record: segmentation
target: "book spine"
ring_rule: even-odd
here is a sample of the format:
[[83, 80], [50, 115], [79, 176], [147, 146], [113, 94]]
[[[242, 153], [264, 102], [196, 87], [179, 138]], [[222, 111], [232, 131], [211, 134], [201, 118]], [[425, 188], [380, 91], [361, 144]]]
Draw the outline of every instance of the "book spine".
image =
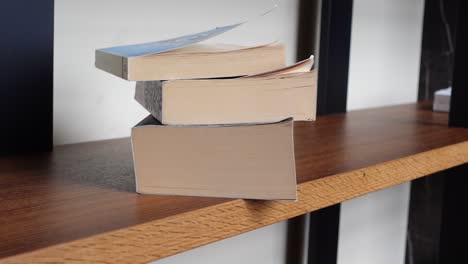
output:
[[128, 58], [122, 57], [122, 78], [128, 80], [129, 80], [128, 71]]
[[162, 81], [139, 81], [136, 83], [135, 96], [135, 100], [141, 104], [150, 114], [161, 122], [163, 122], [162, 109]]
[[127, 58], [125, 58], [99, 50], [95, 50], [95, 67], [109, 73], [121, 78], [127, 79], [128, 73]]

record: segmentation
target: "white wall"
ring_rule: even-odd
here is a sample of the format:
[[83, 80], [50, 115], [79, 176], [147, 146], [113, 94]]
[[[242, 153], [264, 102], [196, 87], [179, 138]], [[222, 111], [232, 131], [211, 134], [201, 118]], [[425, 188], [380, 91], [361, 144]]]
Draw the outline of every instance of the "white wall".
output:
[[419, 74], [424, 0], [354, 0], [351, 42], [351, 47], [348, 86], [348, 110], [413, 102], [417, 101], [417, 93]]
[[[349, 77], [348, 82], [348, 110], [411, 102], [415, 102], [417, 98], [420, 59], [424, 0], [354, 0]], [[341, 208], [340, 231], [338, 254], [338, 264], [404, 264], [406, 229], [410, 187], [408, 183], [374, 193], [343, 203]]]
[[338, 255], [338, 264], [403, 264], [405, 255], [406, 237], [409, 195], [410, 191], [410, 184], [403, 184], [366, 195], [343, 203], [341, 207]]
[[[98, 48], [131, 43], [163, 39], [206, 30], [219, 26], [237, 22], [257, 16], [274, 5], [274, 0], [201, 0], [197, 1], [183, 0], [83, 0], [79, 1], [67, 0], [57, 0], [55, 4], [54, 81], [54, 144], [61, 144], [129, 136], [131, 127], [148, 114], [133, 99], [134, 83], [125, 81], [94, 68], [94, 50]], [[218, 37], [212, 41], [239, 44], [257, 44], [271, 42], [277, 40], [287, 44], [287, 58], [289, 63], [294, 61], [296, 50], [296, 19], [298, 0], [281, 2], [280, 7], [270, 14], [262, 18], [257, 18], [249, 23]]]
[[284, 264], [286, 255], [286, 235], [287, 225], [285, 221], [280, 223], [254, 230], [250, 232], [226, 239], [163, 259], [159, 261], [151, 262], [154, 264], [220, 264]]

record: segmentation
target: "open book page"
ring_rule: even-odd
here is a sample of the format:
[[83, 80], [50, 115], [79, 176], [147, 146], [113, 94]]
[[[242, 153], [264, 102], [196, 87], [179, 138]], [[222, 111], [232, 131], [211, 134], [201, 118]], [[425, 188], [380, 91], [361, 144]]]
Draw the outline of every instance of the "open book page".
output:
[[[165, 52], [181, 48], [190, 46], [209, 39], [228, 31], [248, 22], [249, 20], [243, 22], [215, 28], [210, 30], [188, 35], [186, 35], [170, 39], [152, 42], [128, 45], [117, 46], [99, 49], [97, 50], [107, 53], [126, 58], [144, 56]], [[277, 6], [276, 4], [274, 7], [263, 13], [259, 17], [264, 16], [273, 11]]]
[[302, 72], [307, 72], [311, 70], [314, 63], [314, 57], [312, 54], [308, 59], [301, 61], [289, 66], [271, 71], [253, 75], [248, 75], [240, 78], [249, 78], [266, 77], [275, 75], [286, 74]]
[[185, 47], [189, 46], [214, 37], [225, 32], [237, 27], [244, 23], [238, 23], [236, 24], [220, 27], [210, 30], [193, 34], [170, 39], [166, 40], [137, 44], [120, 46], [111, 47], [107, 48], [99, 49], [101, 51], [124, 57], [134, 57], [150, 55], [160, 53]]

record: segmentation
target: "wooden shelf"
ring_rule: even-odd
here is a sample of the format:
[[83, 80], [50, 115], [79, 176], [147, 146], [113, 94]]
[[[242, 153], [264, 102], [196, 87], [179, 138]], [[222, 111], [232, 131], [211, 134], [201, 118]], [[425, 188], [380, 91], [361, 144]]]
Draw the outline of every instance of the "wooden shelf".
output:
[[7, 263], [86, 262], [112, 262], [144, 263], [171, 255], [325, 207], [361, 195], [466, 163], [468, 158], [468, 129], [447, 127], [447, 114], [431, 112], [428, 104], [413, 104], [351, 112], [319, 118], [317, 122], [296, 122], [295, 127], [295, 139], [299, 202], [258, 201], [148, 195], [134, 194], [134, 178], [129, 138], [61, 146], [56, 147], [52, 153], [0, 158], [0, 258]]

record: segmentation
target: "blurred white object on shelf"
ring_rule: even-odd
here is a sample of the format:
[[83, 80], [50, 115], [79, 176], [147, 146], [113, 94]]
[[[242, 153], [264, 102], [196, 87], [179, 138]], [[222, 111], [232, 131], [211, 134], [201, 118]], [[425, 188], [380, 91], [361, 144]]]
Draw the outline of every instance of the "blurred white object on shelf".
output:
[[439, 90], [437, 90], [434, 94], [433, 111], [445, 112], [449, 112], [450, 110], [450, 102], [451, 92], [452, 88], [451, 87], [443, 89]]

